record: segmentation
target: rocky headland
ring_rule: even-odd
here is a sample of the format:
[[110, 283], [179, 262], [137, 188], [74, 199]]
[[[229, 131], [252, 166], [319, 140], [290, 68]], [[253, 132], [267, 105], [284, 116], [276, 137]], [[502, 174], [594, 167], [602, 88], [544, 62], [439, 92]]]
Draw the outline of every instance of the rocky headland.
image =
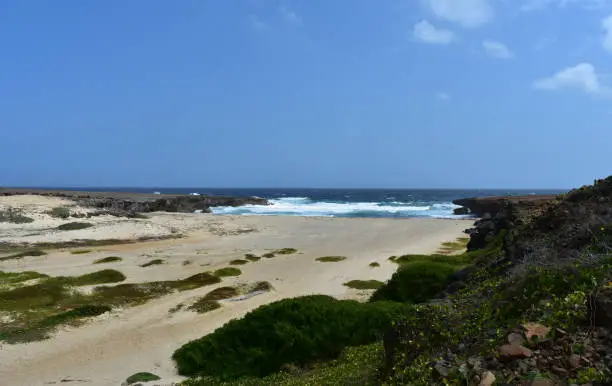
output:
[[131, 217], [136, 213], [165, 212], [192, 213], [197, 210], [206, 213], [211, 212], [211, 207], [222, 206], [267, 205], [268, 201], [264, 198], [252, 197], [236, 197], [193, 195], [153, 194], [122, 192], [98, 192], [28, 189], [6, 188], [0, 188], [0, 196], [35, 195], [69, 199], [82, 206], [99, 209], [101, 214]]

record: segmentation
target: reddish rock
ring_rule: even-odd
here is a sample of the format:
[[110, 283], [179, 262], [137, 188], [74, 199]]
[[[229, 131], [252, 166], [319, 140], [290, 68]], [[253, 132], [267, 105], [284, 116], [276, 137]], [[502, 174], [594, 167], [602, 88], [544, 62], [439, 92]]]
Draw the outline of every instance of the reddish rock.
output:
[[527, 358], [532, 356], [532, 351], [524, 346], [517, 344], [508, 344], [501, 346], [499, 350], [500, 360], [505, 361], [511, 361], [515, 359]]
[[551, 329], [550, 328], [537, 323], [528, 323], [523, 325], [523, 327], [525, 330], [525, 335], [528, 341], [531, 341], [535, 337], [540, 341], [546, 340], [547, 336]]

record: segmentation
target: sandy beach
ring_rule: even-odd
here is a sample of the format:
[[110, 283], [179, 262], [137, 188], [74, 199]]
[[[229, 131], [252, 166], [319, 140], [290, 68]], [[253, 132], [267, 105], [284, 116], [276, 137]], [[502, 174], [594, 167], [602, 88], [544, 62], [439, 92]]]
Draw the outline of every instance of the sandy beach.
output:
[[[55, 227], [71, 220], [56, 219], [45, 214], [51, 207], [74, 204], [59, 198], [31, 196], [0, 197], [0, 208], [17, 207], [36, 221], [26, 224], [0, 224], [0, 242], [23, 243], [64, 242], [74, 240], [132, 239], [142, 237], [182, 236], [181, 238], [88, 248], [90, 253], [72, 254], [73, 249], [47, 249], [47, 255], [0, 261], [0, 272], [34, 271], [53, 276], [76, 276], [100, 269], [92, 262], [106, 256], [120, 256], [122, 261], [105, 264], [104, 268], [116, 269], [128, 277], [123, 283], [134, 283], [181, 279], [198, 273], [227, 267], [230, 261], [251, 253], [259, 255], [282, 248], [296, 248], [297, 253], [266, 258], [240, 266], [242, 275], [223, 279], [222, 283], [167, 295], [141, 305], [118, 310], [98, 316], [79, 327], [62, 327], [51, 339], [22, 344], [0, 344], [0, 383], [8, 385], [42, 385], [71, 380], [72, 384], [103, 385], [118, 385], [134, 372], [147, 371], [160, 375], [166, 385], [179, 380], [170, 357], [175, 349], [188, 341], [202, 336], [257, 307], [280, 299], [310, 294], [326, 294], [342, 299], [366, 299], [371, 292], [351, 289], [342, 284], [350, 280], [388, 280], [397, 266], [388, 260], [388, 256], [412, 253], [432, 253], [442, 242], [455, 240], [472, 224], [471, 220], [405, 219], [365, 219], [318, 217], [250, 216], [226, 216], [203, 214], [152, 213], [145, 219], [132, 219], [107, 216], [98, 216], [81, 220], [93, 223], [94, 227], [72, 231], [58, 231]], [[188, 304], [218, 287], [257, 282], [268, 281], [275, 290], [238, 301], [222, 301], [222, 308], [203, 314], [185, 310], [169, 313], [170, 309], [180, 304]], [[346, 256], [346, 260], [332, 263], [317, 262], [315, 258], [329, 255]], [[163, 264], [144, 268], [140, 266], [153, 259], [163, 259]], [[73, 207], [74, 212], [85, 213], [90, 209]], [[378, 262], [380, 267], [369, 267], [371, 262]]]

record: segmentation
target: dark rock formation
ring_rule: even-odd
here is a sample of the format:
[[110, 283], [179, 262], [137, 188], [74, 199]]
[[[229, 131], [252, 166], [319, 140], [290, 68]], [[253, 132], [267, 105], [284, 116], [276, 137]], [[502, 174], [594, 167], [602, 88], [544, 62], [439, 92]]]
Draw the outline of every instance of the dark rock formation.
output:
[[105, 214], [124, 216], [129, 216], [135, 213], [142, 213], [160, 211], [189, 213], [199, 210], [203, 212], [210, 212], [210, 207], [221, 206], [240, 206], [249, 204], [260, 205], [267, 205], [268, 201], [262, 198], [252, 197], [236, 197], [189, 195], [165, 195], [118, 192], [95, 192], [73, 191], [60, 191], [29, 189], [14, 189], [0, 188], [0, 194], [5, 196], [30, 194], [66, 198], [74, 201], [84, 206], [96, 208]]
[[455, 214], [473, 214], [478, 217], [482, 217], [488, 214], [493, 217], [499, 212], [504, 210], [508, 202], [513, 205], [528, 207], [532, 206], [536, 207], [556, 199], [557, 197], [553, 195], [534, 195], [530, 196], [510, 196], [482, 197], [468, 198], [453, 200], [453, 204], [463, 206], [455, 210]]

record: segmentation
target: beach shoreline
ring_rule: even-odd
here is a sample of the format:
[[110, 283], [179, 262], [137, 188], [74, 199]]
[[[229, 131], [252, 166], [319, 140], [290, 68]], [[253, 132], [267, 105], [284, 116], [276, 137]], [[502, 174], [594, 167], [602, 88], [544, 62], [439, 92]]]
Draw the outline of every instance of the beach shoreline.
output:
[[[38, 385], [65, 380], [83, 380], [92, 385], [118, 385], [136, 371], [149, 371], [162, 377], [166, 385], [179, 380], [170, 357], [173, 351], [190, 340], [198, 338], [260, 306], [281, 299], [312, 294], [325, 294], [341, 299], [366, 300], [372, 291], [351, 289], [343, 284], [351, 280], [388, 280], [398, 266], [387, 259], [393, 255], [434, 252], [442, 243], [464, 236], [463, 232], [474, 220], [456, 220], [417, 218], [349, 218], [282, 216], [251, 216], [173, 213], [149, 213], [146, 218], [136, 219], [99, 216], [88, 218], [94, 226], [86, 229], [63, 232], [49, 229], [72, 219], [50, 219], [44, 213], [46, 208], [69, 203], [54, 201], [62, 198], [28, 198], [29, 202], [21, 204], [25, 215], [35, 217], [37, 221], [27, 224], [3, 224], [0, 241], [23, 242], [65, 242], [76, 239], [127, 239], [149, 235], [178, 235], [182, 237], [151, 241], [87, 247], [85, 253], [73, 253], [86, 248], [49, 248], [46, 255], [0, 260], [0, 271], [13, 272], [33, 271], [52, 276], [78, 276], [103, 268], [92, 263], [107, 256], [119, 256], [122, 260], [102, 267], [118, 270], [126, 276], [125, 283], [177, 280], [202, 272], [233, 266], [229, 263], [250, 253], [260, 256], [283, 248], [295, 248], [296, 253], [265, 258], [237, 266], [243, 272], [240, 276], [224, 278], [221, 283], [188, 291], [171, 293], [141, 305], [114, 310], [99, 316], [78, 327], [62, 327], [49, 339], [23, 344], [0, 344], [3, 359], [0, 365], [0, 379], [10, 385]], [[180, 304], [189, 304], [220, 286], [237, 286], [268, 281], [274, 290], [232, 302], [223, 302], [221, 308], [202, 315], [184, 309], [173, 313], [168, 311]], [[344, 256], [347, 260], [327, 263], [316, 261], [321, 256]], [[141, 266], [154, 259], [163, 260], [162, 264], [145, 268]], [[16, 198], [1, 197], [0, 204], [5, 203]], [[29, 227], [41, 229], [36, 235]], [[378, 267], [369, 266], [376, 261]]]

